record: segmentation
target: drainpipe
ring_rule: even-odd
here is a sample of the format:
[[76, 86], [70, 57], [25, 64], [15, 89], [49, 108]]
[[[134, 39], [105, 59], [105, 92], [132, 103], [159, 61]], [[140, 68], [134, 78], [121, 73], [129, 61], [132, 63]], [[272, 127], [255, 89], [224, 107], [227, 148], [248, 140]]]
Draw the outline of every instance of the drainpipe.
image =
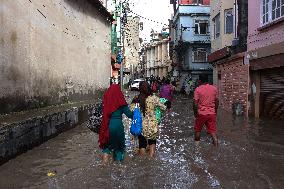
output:
[[238, 29], [237, 31], [238, 27], [238, 5], [237, 0], [234, 0], [234, 38], [237, 39], [238, 37]]
[[180, 41], [183, 41], [183, 30], [184, 28], [182, 24], [181, 23], [181, 28], [180, 37]]
[[173, 4], [174, 14], [175, 15], [177, 7], [177, 0], [173, 0]]
[[234, 11], [233, 15], [234, 27], [234, 38], [232, 42], [232, 47], [233, 45], [235, 47], [239, 45], [239, 41], [238, 34], [239, 36], [238, 25], [238, 0], [234, 0]]

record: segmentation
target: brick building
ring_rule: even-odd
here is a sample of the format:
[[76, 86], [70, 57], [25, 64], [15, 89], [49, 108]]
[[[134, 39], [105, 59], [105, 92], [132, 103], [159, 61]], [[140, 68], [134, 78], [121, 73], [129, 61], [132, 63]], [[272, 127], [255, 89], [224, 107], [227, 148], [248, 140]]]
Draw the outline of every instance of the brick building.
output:
[[211, 3], [211, 15], [210, 19], [211, 31], [211, 53], [207, 59], [213, 64], [213, 80], [219, 91], [220, 105], [222, 108], [228, 111], [233, 111], [234, 105], [239, 104], [243, 107], [243, 113], [247, 116], [249, 107], [248, 98], [249, 92], [248, 88], [249, 82], [249, 68], [245, 54], [246, 50], [247, 28], [247, 1], [243, 0], [213, 0]]

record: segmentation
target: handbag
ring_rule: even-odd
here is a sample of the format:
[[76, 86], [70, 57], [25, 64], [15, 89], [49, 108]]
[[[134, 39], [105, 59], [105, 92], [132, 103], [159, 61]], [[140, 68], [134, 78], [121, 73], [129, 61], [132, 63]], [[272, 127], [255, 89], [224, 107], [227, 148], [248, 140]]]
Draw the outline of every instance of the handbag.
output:
[[142, 131], [142, 116], [138, 103], [136, 103], [133, 114], [133, 118], [131, 123], [130, 132], [132, 135], [137, 136], [141, 135]]
[[[160, 107], [158, 105], [155, 109], [155, 116], [158, 123], [159, 124], [160, 124], [162, 116], [162, 112]], [[164, 104], [168, 101], [168, 100], [164, 98], [160, 98], [160, 102]]]
[[90, 111], [88, 112], [89, 116], [89, 119], [87, 123], [87, 128], [91, 130], [91, 131], [96, 133], [99, 134], [100, 129], [102, 121], [102, 112], [103, 106], [101, 101], [100, 103], [96, 104], [94, 108]]

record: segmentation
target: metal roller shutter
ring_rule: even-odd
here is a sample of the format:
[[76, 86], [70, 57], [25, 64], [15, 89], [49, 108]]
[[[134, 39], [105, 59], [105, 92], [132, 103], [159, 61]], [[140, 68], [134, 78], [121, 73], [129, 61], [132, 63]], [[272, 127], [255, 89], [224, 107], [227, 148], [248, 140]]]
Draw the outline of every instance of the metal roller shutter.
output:
[[261, 111], [261, 116], [268, 117], [275, 119], [284, 119], [284, 67], [279, 67], [281, 68], [277, 68], [262, 70], [261, 73], [260, 94], [261, 107], [260, 105]]

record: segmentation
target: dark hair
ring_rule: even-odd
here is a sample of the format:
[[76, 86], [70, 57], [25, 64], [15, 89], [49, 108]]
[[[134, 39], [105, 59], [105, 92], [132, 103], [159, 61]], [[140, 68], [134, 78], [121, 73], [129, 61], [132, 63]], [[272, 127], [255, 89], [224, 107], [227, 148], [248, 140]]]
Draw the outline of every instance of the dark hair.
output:
[[166, 79], [165, 83], [168, 84], [170, 84], [170, 80], [168, 79]]
[[199, 79], [201, 82], [202, 83], [208, 83], [208, 75], [204, 74], [200, 74], [202, 75], [199, 75]]
[[152, 93], [150, 85], [149, 86], [148, 82], [144, 81], [142, 82], [140, 82], [139, 87], [140, 94], [138, 95], [138, 99], [140, 107], [141, 110], [144, 116], [145, 116], [146, 110], [146, 98], [151, 95], [152, 95]]

